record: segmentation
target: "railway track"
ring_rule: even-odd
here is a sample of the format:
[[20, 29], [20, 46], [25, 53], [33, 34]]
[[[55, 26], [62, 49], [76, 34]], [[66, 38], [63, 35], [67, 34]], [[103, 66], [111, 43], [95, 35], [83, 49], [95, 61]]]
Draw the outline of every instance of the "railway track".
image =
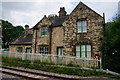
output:
[[14, 75], [21, 77], [22, 77], [35, 80], [80, 80], [80, 77], [76, 76], [71, 76], [63, 74], [59, 74], [46, 72], [42, 71], [36, 70], [27, 69], [14, 67], [4, 66], [0, 66], [0, 71], [3, 71], [1, 72], [6, 73]]
[[32, 80], [117, 80], [119, 79], [115, 79], [103, 77], [84, 77], [76, 76], [61, 74], [52, 73], [36, 70], [26, 69], [22, 68], [12, 67], [4, 66], [0, 66], [0, 71], [4, 73], [10, 74], [24, 78]]
[[4, 73], [15, 75], [21, 77], [34, 80], [80, 80], [80, 77], [75, 76], [71, 76], [62, 74], [51, 73], [37, 70], [26, 69], [17, 67], [2, 66], [0, 66], [0, 71]]
[[41, 75], [34, 72], [29, 71], [15, 68], [7, 67], [3, 66], [0, 68], [0, 72], [1, 71], [4, 73], [10, 74], [21, 77], [28, 79], [35, 80], [46, 80], [50, 78], [51, 77]]

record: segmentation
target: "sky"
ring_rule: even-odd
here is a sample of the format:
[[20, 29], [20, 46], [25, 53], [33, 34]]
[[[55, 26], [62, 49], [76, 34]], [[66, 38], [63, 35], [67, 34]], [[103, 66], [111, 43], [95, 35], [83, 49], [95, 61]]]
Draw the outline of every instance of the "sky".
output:
[[15, 26], [19, 25], [23, 26], [27, 24], [28, 25], [31, 27], [32, 27], [40, 21], [45, 14], [47, 16], [51, 14], [57, 14], [58, 16], [58, 12], [60, 9], [60, 7], [65, 7], [65, 9], [67, 12], [67, 14], [70, 14], [72, 11], [79, 3], [81, 1], [95, 11], [101, 15], [103, 15], [104, 12], [105, 14], [105, 20], [106, 22], [110, 22], [111, 21], [113, 17], [115, 17], [118, 12], [118, 3], [120, 0], [98, 0], [100, 1], [96, 0], [48, 0], [50, 1], [46, 0], [0, 0], [0, 19], [6, 20], [10, 22]]

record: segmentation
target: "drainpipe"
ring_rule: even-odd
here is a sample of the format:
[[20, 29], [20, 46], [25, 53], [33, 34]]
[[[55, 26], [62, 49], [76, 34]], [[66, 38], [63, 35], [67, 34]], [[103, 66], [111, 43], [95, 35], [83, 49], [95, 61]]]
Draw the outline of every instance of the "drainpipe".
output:
[[[105, 33], [104, 35], [105, 31], [105, 13], [103, 13], [103, 41], [105, 37]], [[102, 65], [104, 62], [103, 61], [103, 57], [104, 55], [102, 53], [100, 64], [100, 69], [104, 68], [103, 67]]]
[[[103, 13], [103, 30], [105, 33], [105, 13]], [[105, 36], [104, 34], [103, 38]]]
[[49, 41], [50, 39], [49, 44], [49, 52], [51, 55], [52, 45], [52, 26], [50, 26], [49, 30], [50, 32], [50, 34]]
[[35, 39], [35, 53], [36, 53], [37, 41], [37, 32], [38, 28], [34, 29], [36, 30]]

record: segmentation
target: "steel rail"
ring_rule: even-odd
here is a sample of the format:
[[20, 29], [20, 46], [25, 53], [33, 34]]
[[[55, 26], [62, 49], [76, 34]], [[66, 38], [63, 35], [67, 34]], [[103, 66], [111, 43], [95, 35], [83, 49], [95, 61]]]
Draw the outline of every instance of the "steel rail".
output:
[[[95, 76], [91, 77], [90, 76], [88, 77], [84, 77], [76, 76], [61, 74], [51, 73], [37, 70], [26, 69], [22, 68], [12, 67], [4, 66], [0, 66], [0, 71], [2, 71], [4, 73], [13, 74], [17, 76], [23, 77], [24, 78], [28, 78], [34, 80], [50, 80], [48, 79], [53, 78], [55, 80], [55, 79], [59, 79], [62, 80], [60, 79], [65, 80], [114, 80], [110, 78], [104, 77], [93, 77]], [[26, 75], [28, 76], [12, 73], [14, 72], [8, 72], [4, 70], [1, 69], [6, 69], [15, 71], [18, 72], [16, 71], [21, 72], [27, 73], [25, 74], [32, 74], [30, 75], [32, 76]], [[33, 76], [31, 75], [35, 75], [36, 76]], [[118, 79], [113, 79], [115, 80], [116, 80]]]
[[[60, 74], [61, 75], [50, 74], [46, 74], [46, 72], [44, 73], [45, 72], [41, 73], [33, 71], [29, 71], [25, 69], [16, 68], [12, 67], [4, 66], [0, 66], [3, 68], [17, 71], [24, 72], [32, 74], [39, 75], [51, 78], [63, 79], [68, 80], [80, 80], [80, 78], [79, 77], [75, 78], [77, 77], [70, 77], [64, 76]], [[3, 71], [2, 70], [2, 72], [3, 72]], [[19, 76], [19, 75], [18, 74], [18, 76]], [[24, 76], [23, 75], [23, 77], [24, 77]], [[40, 80], [41, 80], [41, 79], [40, 78]], [[46, 80], [47, 80], [47, 79], [46, 78]]]
[[44, 80], [45, 79], [46, 80], [50, 77], [40, 75], [29, 71], [18, 69], [13, 68], [9, 67], [2, 66], [0, 70], [1, 72], [13, 75], [23, 78], [29, 79], [32, 80]]

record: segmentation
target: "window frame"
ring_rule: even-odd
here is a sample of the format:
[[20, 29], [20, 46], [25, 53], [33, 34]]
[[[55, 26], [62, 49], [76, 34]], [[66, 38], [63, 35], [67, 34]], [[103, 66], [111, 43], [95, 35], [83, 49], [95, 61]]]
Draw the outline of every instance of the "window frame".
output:
[[[76, 47], [75, 53], [76, 51], [76, 57], [84, 58], [88, 58], [91, 59], [92, 57], [92, 45], [88, 44], [80, 44], [82, 45], [78, 45], [74, 46]], [[81, 46], [84, 46], [84, 50], [83, 50], [82, 50]], [[81, 53], [84, 51], [85, 54], [83, 54]], [[90, 49], [88, 49], [88, 46], [90, 46]], [[90, 57], [89, 55], [90, 52]], [[82, 55], [83, 55], [83, 56], [82, 57]]]
[[[57, 55], [59, 56], [63, 56], [63, 47], [57, 47]], [[62, 55], [61, 52], [59, 54], [59, 49], [62, 50]]]
[[[77, 29], [77, 33], [87, 33], [88, 24], [87, 20], [78, 20], [76, 23]], [[82, 23], [85, 22], [85, 24]], [[83, 25], [84, 25], [84, 26], [83, 27]], [[84, 29], [85, 29], [85, 30], [84, 31]]]
[[48, 26], [42, 26], [41, 29], [41, 36], [47, 36], [48, 34]]
[[45, 46], [39, 46], [39, 53], [42, 54], [48, 54], [49, 52], [49, 48], [46, 44]]
[[[17, 52], [22, 53], [23, 51], [23, 47], [17, 47]], [[21, 50], [20, 51], [20, 49], [21, 49]]]
[[26, 50], [26, 54], [27, 52], [28, 54], [27, 49], [30, 49], [30, 53], [29, 51], [30, 54], [32, 52], [30, 47], [27, 47]]

